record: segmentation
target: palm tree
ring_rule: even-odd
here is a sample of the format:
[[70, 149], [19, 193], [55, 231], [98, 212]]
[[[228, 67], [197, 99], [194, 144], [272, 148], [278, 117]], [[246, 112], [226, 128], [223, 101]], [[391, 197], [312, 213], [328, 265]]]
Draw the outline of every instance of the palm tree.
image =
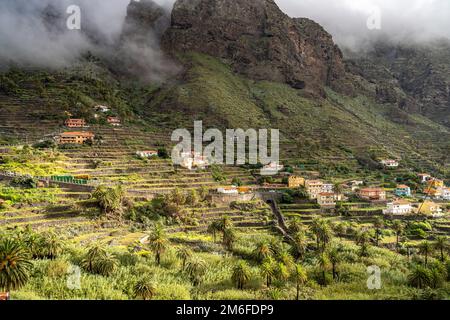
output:
[[203, 276], [206, 271], [207, 267], [206, 262], [202, 259], [198, 258], [194, 258], [190, 259], [186, 265], [186, 267], [185, 271], [189, 277], [193, 285], [196, 286], [200, 284], [203, 278]]
[[295, 234], [299, 232], [301, 232], [305, 230], [305, 226], [303, 224], [300, 220], [299, 218], [294, 218], [289, 224], [289, 225], [288, 229], [291, 234]]
[[317, 260], [317, 264], [322, 271], [323, 286], [324, 285], [326, 284], [326, 273], [329, 267], [330, 263], [329, 259], [326, 253], [324, 252], [320, 253]]
[[341, 260], [341, 254], [340, 249], [336, 246], [334, 246], [330, 248], [328, 252], [327, 252], [330, 263], [331, 263], [332, 269], [333, 280], [336, 280], [338, 276], [337, 267]]
[[281, 241], [278, 241], [280, 240], [276, 238], [272, 238], [269, 243], [270, 251], [271, 251], [273, 256], [277, 256], [279, 252], [283, 251], [283, 246]]
[[445, 236], [438, 236], [436, 239], [434, 246], [436, 249], [440, 251], [440, 258], [443, 263], [445, 259], [444, 253], [448, 246], [448, 238]]
[[278, 280], [284, 283], [289, 278], [290, 274], [289, 267], [283, 263], [281, 262], [277, 263], [275, 270], [276, 276], [276, 277]]
[[430, 286], [432, 281], [430, 271], [426, 268], [422, 266], [418, 265], [414, 269], [410, 274], [408, 277], [408, 280], [409, 284], [417, 288], [422, 289], [426, 287]]
[[273, 259], [269, 258], [268, 257], [260, 266], [260, 272], [262, 277], [266, 279], [266, 283], [267, 287], [270, 287], [272, 282], [272, 279], [275, 275], [275, 270], [274, 263]]
[[102, 275], [107, 276], [111, 275], [116, 269], [118, 265], [118, 262], [115, 256], [108, 252], [107, 252], [105, 248], [99, 244], [95, 244], [89, 249], [81, 263], [83, 268], [89, 272]]
[[260, 242], [253, 251], [253, 255], [257, 261], [262, 262], [264, 261], [272, 255], [269, 244], [266, 242]]
[[228, 229], [232, 228], [233, 226], [233, 224], [231, 220], [228, 216], [224, 216], [223, 218], [218, 221], [218, 229], [223, 233]]
[[366, 230], [361, 230], [363, 231], [358, 231], [355, 238], [356, 238], [356, 243], [359, 245], [363, 245], [367, 244], [370, 240], [370, 235], [368, 231]]
[[182, 247], [177, 250], [177, 256], [182, 262], [182, 269], [185, 269], [186, 263], [188, 259], [192, 258], [193, 254], [193, 253], [189, 248], [185, 247]]
[[38, 245], [40, 252], [41, 257], [44, 257], [52, 260], [54, 259], [62, 253], [64, 245], [63, 241], [53, 232], [47, 232], [42, 235], [41, 236], [38, 242]]
[[6, 291], [8, 293], [12, 290], [16, 290], [25, 285], [28, 280], [33, 265], [31, 261], [29, 252], [16, 240], [8, 239], [5, 238], [0, 241], [0, 290]]
[[103, 213], [108, 214], [113, 214], [120, 213], [122, 207], [123, 199], [125, 195], [125, 191], [121, 185], [115, 186], [117, 187], [112, 188], [102, 185], [101, 185], [92, 193], [92, 197], [97, 201], [99, 206]]
[[298, 264], [296, 265], [295, 266], [294, 271], [292, 275], [293, 280], [296, 284], [296, 300], [300, 300], [299, 299], [300, 286], [306, 283], [308, 279], [306, 271], [302, 265]]
[[317, 243], [317, 246], [318, 250], [325, 251], [326, 246], [331, 240], [333, 235], [333, 231], [330, 225], [329, 221], [322, 219], [315, 219], [312, 224], [311, 229], [312, 231], [315, 235]]
[[95, 273], [96, 269], [97, 261], [101, 258], [106, 255], [106, 251], [102, 245], [98, 244], [94, 244], [88, 251], [82, 261], [82, 265], [84, 269], [88, 271], [88, 272]]
[[284, 250], [283, 250], [279, 252], [276, 257], [278, 261], [285, 265], [288, 268], [290, 268], [294, 266], [294, 260], [292, 256], [288, 251]]
[[432, 246], [430, 242], [426, 241], [424, 241], [420, 244], [419, 248], [419, 252], [424, 256], [425, 267], [427, 267], [428, 263], [428, 257], [432, 250]]
[[322, 228], [321, 235], [322, 247], [322, 251], [325, 251], [326, 245], [332, 240], [333, 236], [333, 230], [329, 222], [330, 221], [325, 220], [323, 225]]
[[248, 266], [246, 262], [245, 261], [241, 261], [233, 268], [232, 281], [234, 282], [236, 286], [239, 290], [243, 290], [245, 284], [249, 281], [250, 277], [250, 271]]
[[369, 245], [367, 243], [363, 243], [360, 248], [359, 251], [359, 256], [362, 257], [368, 257], [370, 255], [369, 250]]
[[321, 231], [321, 219], [315, 218], [314, 218], [311, 225], [311, 230], [315, 236], [316, 240], [317, 251], [320, 247]]
[[227, 228], [223, 233], [223, 243], [226, 248], [231, 251], [236, 240], [237, 236], [235, 230], [232, 228]]
[[392, 228], [396, 234], [396, 249], [398, 252], [399, 247], [400, 237], [403, 233], [404, 231], [404, 224], [399, 220], [397, 220], [393, 222]]
[[118, 266], [118, 261], [114, 255], [109, 252], [105, 252], [107, 253], [96, 261], [96, 273], [105, 276], [109, 276], [113, 274], [117, 268]]
[[220, 230], [219, 222], [217, 221], [213, 221], [208, 227], [207, 232], [211, 234], [212, 234], [214, 242], [216, 242], [217, 234]]
[[384, 226], [384, 219], [381, 217], [377, 217], [374, 223], [375, 231], [376, 241], [376, 245], [379, 246], [379, 243], [380, 237], [382, 234], [382, 229]]
[[304, 257], [306, 253], [308, 246], [308, 239], [305, 233], [303, 232], [297, 232], [293, 237], [294, 242], [291, 249], [292, 254], [296, 260], [302, 260]]
[[134, 296], [142, 298], [144, 300], [151, 300], [154, 296], [156, 293], [156, 287], [148, 277], [143, 277], [137, 281], [133, 289]]
[[150, 247], [155, 254], [155, 259], [157, 264], [160, 265], [161, 261], [161, 257], [164, 252], [165, 252], [168, 246], [168, 241], [165, 234], [163, 227], [159, 225], [157, 225], [154, 229], [149, 238], [149, 243]]

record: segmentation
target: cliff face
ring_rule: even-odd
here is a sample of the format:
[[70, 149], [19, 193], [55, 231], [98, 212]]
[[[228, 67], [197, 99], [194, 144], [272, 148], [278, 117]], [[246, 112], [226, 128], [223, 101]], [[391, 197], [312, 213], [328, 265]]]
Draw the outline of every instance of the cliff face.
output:
[[379, 102], [395, 104], [403, 111], [420, 113], [440, 123], [450, 126], [450, 42], [444, 41], [427, 44], [405, 45], [391, 44], [386, 42], [377, 44], [371, 53], [362, 58], [352, 59], [349, 64], [349, 70], [376, 85], [376, 95]]
[[302, 89], [315, 94], [323, 94], [323, 87], [327, 85], [336, 88], [340, 88], [339, 80], [345, 78], [345, 72], [342, 53], [334, 43], [331, 36], [319, 25], [308, 19], [293, 19], [284, 14], [272, 0], [179, 0], [175, 3], [172, 13], [171, 25], [162, 38], [162, 45], [165, 51], [171, 53], [176, 52], [195, 51], [223, 59], [230, 63], [237, 72], [256, 80], [267, 80], [287, 83], [296, 89]]

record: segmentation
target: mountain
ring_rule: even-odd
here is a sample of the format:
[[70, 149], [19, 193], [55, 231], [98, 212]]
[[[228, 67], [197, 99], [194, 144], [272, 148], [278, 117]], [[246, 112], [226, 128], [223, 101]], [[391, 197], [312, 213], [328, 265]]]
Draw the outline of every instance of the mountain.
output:
[[304, 89], [312, 93], [323, 95], [325, 86], [340, 89], [345, 76], [345, 70], [341, 51], [334, 43], [330, 34], [325, 31], [321, 26], [308, 19], [292, 19], [282, 12], [273, 0], [258, 0], [254, 1], [240, 0], [180, 0], [175, 3], [172, 13], [171, 25], [164, 35], [162, 41], [164, 50], [171, 53], [177, 52], [194, 51], [224, 59], [233, 66], [233, 70], [254, 80], [265, 80], [286, 83], [297, 89]]
[[350, 59], [349, 66], [350, 71], [361, 76], [377, 86], [377, 100], [381, 103], [390, 103], [397, 104], [400, 109], [409, 113], [419, 113], [447, 126], [450, 126], [450, 40], [440, 40], [424, 44], [393, 44], [388, 41], [376, 43], [373, 49], [367, 56]]
[[27, 72], [15, 69], [0, 78], [0, 109], [9, 110], [21, 100], [25, 112], [47, 119], [62, 119], [65, 111], [96, 122], [90, 109], [95, 103], [111, 105], [130, 127], [165, 133], [177, 128], [191, 128], [194, 120], [204, 120], [205, 127], [230, 128], [278, 128], [282, 132], [281, 153], [284, 162], [293, 164], [311, 162], [326, 166], [343, 166], [356, 171], [366, 167], [378, 157], [397, 157], [416, 170], [438, 172], [444, 176], [449, 174], [450, 132], [444, 118], [449, 116], [446, 64], [446, 46], [434, 48], [393, 49], [389, 44], [380, 44], [370, 55], [345, 58], [331, 36], [317, 23], [305, 18], [290, 18], [279, 9], [273, 0], [177, 0], [171, 13], [149, 0], [130, 2], [121, 38], [114, 48], [109, 48], [111, 55], [87, 55], [74, 66], [56, 72], [47, 70]]

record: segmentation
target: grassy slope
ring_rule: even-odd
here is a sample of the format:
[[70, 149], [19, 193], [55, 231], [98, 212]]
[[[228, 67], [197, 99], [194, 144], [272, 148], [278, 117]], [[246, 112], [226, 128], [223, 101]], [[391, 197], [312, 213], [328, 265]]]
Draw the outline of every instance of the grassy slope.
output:
[[[279, 128], [282, 132], [286, 148], [285, 152], [296, 149], [297, 153], [289, 153], [289, 157], [302, 158], [306, 153], [308, 157], [339, 156], [347, 156], [345, 150], [349, 148], [355, 153], [366, 152], [370, 149], [378, 149], [383, 154], [411, 158], [419, 163], [426, 158], [442, 161], [450, 135], [448, 129], [418, 115], [409, 116], [407, 125], [393, 122], [388, 115], [393, 106], [376, 104], [374, 100], [366, 96], [346, 97], [327, 89], [328, 98], [324, 100], [310, 100], [302, 97], [300, 93], [286, 85], [277, 83], [250, 81], [233, 73], [227, 66], [216, 59], [198, 54], [183, 55], [184, 64], [189, 66], [182, 83], [165, 87], [153, 94], [144, 108], [147, 119], [173, 127], [191, 127], [193, 120], [203, 119], [206, 124], [226, 128]], [[431, 166], [439, 166], [433, 162]]]
[[112, 105], [118, 114], [133, 124], [149, 126], [154, 129], [165, 128], [193, 127], [193, 120], [203, 120], [207, 126], [217, 126], [221, 128], [280, 128], [286, 152], [295, 149], [296, 153], [289, 153], [289, 157], [298, 158], [304, 156], [347, 156], [346, 150], [350, 148], [355, 153], [373, 148], [384, 149], [385, 153], [395, 156], [411, 155], [415, 158], [421, 158], [420, 153], [431, 159], [440, 159], [448, 150], [449, 130], [419, 115], [410, 115], [408, 125], [392, 122], [389, 117], [390, 105], [379, 105], [366, 96], [346, 97], [329, 90], [327, 100], [308, 100], [297, 91], [284, 84], [265, 82], [254, 82], [235, 74], [220, 60], [204, 55], [192, 53], [181, 57], [182, 62], [187, 68], [182, 80], [161, 86], [155, 85], [138, 85], [132, 82], [121, 84], [98, 60], [81, 63], [73, 68], [56, 73], [40, 72], [14, 72], [9, 76], [18, 86], [18, 92], [12, 97], [2, 97], [0, 107], [3, 111], [8, 112], [11, 99], [26, 106], [23, 114], [46, 119], [62, 119], [66, 110], [77, 116], [92, 117], [91, 105], [99, 103]]

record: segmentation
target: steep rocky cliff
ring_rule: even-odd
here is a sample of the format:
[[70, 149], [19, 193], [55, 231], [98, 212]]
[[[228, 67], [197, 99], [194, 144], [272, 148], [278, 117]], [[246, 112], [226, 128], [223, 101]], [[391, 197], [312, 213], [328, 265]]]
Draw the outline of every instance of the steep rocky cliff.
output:
[[336, 88], [343, 88], [340, 80], [345, 78], [345, 70], [341, 51], [334, 43], [331, 36], [319, 25], [308, 19], [292, 19], [282, 12], [273, 0], [178, 0], [173, 7], [171, 26], [164, 35], [162, 41], [164, 50], [169, 53], [192, 51], [199, 52], [223, 59], [230, 63], [235, 71], [256, 80], [266, 80], [287, 83], [293, 87], [317, 94], [324, 94], [323, 86], [330, 86]]
[[387, 42], [377, 43], [368, 55], [349, 60], [349, 71], [360, 76], [376, 85], [376, 96], [379, 102], [397, 104], [400, 110], [410, 113], [420, 113], [438, 122], [450, 126], [450, 43], [446, 40], [425, 44], [394, 44]]

